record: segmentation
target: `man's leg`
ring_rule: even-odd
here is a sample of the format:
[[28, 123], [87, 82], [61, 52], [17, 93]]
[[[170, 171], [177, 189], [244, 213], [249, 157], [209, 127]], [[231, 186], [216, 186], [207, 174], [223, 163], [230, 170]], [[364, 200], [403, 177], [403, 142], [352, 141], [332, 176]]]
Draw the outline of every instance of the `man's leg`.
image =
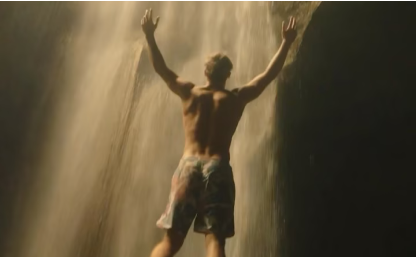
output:
[[171, 189], [169, 200], [165, 211], [157, 222], [157, 226], [160, 228], [165, 229], [166, 232], [164, 237], [160, 243], [153, 249], [151, 257], [170, 257], [175, 255], [181, 247], [188, 231], [196, 215], [196, 204], [195, 189], [199, 189], [199, 177], [197, 171], [198, 166], [193, 159], [182, 159], [172, 178]]
[[217, 236], [214, 234], [206, 234], [205, 240], [206, 248], [206, 257], [225, 257], [225, 239], [226, 238]]
[[194, 226], [194, 231], [196, 232], [205, 234], [205, 238], [207, 257], [225, 257], [225, 239], [234, 236], [234, 211], [235, 189], [232, 170], [228, 163], [222, 163], [215, 160], [207, 163], [203, 168], [204, 184], [200, 193], [200, 197], [198, 200], [198, 210]]
[[161, 242], [154, 248], [151, 254], [151, 257], [173, 257], [180, 249], [184, 241], [185, 237], [186, 236], [181, 233], [177, 232], [171, 229], [167, 230], [165, 235]]

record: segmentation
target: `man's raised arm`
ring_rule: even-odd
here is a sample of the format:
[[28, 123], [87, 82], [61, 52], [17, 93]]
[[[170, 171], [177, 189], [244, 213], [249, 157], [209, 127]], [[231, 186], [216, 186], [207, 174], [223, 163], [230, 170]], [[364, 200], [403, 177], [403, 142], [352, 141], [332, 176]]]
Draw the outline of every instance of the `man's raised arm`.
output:
[[282, 35], [283, 41], [278, 51], [273, 58], [269, 64], [265, 71], [257, 76], [244, 86], [233, 90], [244, 103], [247, 103], [257, 98], [264, 90], [277, 76], [281, 70], [283, 66], [285, 61], [291, 45], [295, 39], [297, 34], [296, 29], [296, 23], [295, 18], [291, 17], [288, 25], [285, 29], [285, 25], [283, 21], [282, 28]]
[[158, 47], [155, 40], [154, 33], [158, 25], [159, 17], [157, 17], [156, 21], [157, 22], [153, 23], [152, 13], [152, 9], [148, 10], [147, 9], [145, 14], [141, 21], [142, 28], [147, 40], [149, 51], [150, 58], [156, 73], [158, 73], [166, 83], [170, 90], [182, 98], [187, 98], [193, 85], [192, 83], [181, 80], [173, 71], [168, 68]]

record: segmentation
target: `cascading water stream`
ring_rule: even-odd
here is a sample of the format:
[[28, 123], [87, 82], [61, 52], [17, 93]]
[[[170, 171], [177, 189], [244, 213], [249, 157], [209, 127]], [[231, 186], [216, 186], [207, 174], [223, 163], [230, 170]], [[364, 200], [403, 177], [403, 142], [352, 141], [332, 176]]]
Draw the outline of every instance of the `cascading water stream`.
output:
[[[140, 19], [146, 8], [153, 7], [155, 16], [160, 15], [161, 19], [156, 34], [156, 39], [168, 65], [181, 76], [198, 84], [204, 83], [203, 63], [206, 55], [216, 51], [225, 51], [235, 63], [228, 88], [241, 86], [264, 69], [278, 48], [265, 2], [162, 2], [158, 3], [132, 2], [93, 2], [80, 5], [81, 17], [67, 43], [64, 77], [67, 88], [63, 93], [54, 115], [48, 139], [45, 143], [42, 164], [37, 168], [38, 184], [43, 185], [41, 190], [35, 190], [36, 202], [29, 204], [34, 208], [22, 224], [24, 233], [18, 257], [119, 257], [148, 256], [155, 243], [161, 238], [162, 232], [154, 226], [167, 203], [171, 176], [182, 154], [183, 139], [180, 100], [170, 92], [163, 82], [150, 68], [144, 49], [144, 35], [137, 36], [140, 29]], [[237, 194], [235, 215], [236, 235], [227, 245], [228, 257], [276, 256], [276, 207], [273, 201], [274, 176], [273, 143], [266, 142], [271, 138], [276, 87], [272, 84], [258, 100], [248, 105], [237, 129], [231, 148], [231, 163], [233, 167]], [[204, 243], [203, 237], [190, 231], [186, 242], [178, 256], [202, 256]]]

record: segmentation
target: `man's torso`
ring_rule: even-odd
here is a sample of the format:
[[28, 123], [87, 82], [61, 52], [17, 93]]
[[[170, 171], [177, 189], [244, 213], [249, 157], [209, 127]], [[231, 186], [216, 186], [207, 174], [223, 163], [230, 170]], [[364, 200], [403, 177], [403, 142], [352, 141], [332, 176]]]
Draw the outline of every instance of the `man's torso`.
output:
[[189, 156], [197, 156], [202, 158], [229, 159], [229, 150], [232, 138], [244, 109], [244, 106], [234, 93], [226, 90], [214, 90], [204, 87], [199, 87], [195, 86], [191, 91], [190, 97], [183, 101], [183, 120], [185, 135], [185, 142], [184, 157]]

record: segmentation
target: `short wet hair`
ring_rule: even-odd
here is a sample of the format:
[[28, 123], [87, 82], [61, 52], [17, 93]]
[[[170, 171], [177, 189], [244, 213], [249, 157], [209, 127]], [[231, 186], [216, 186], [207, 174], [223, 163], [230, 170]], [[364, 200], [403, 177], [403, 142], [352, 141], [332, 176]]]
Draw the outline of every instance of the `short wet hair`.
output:
[[228, 56], [222, 53], [216, 53], [209, 56], [208, 57], [205, 64], [205, 73], [209, 80], [216, 81], [222, 81], [227, 79], [233, 67], [233, 65], [231, 61]]

